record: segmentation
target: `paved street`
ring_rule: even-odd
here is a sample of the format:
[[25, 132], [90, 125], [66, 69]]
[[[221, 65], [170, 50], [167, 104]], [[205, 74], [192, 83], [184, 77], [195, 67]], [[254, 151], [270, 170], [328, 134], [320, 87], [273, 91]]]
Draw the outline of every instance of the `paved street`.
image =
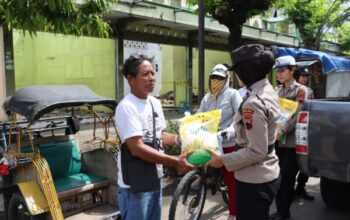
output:
[[[308, 181], [307, 189], [311, 194], [315, 196], [315, 201], [306, 201], [301, 199], [297, 199], [293, 202], [291, 212], [292, 216], [290, 220], [345, 220], [350, 220], [350, 210], [335, 210], [325, 206], [321, 198], [319, 190], [319, 178], [310, 178], [309, 183]], [[204, 209], [204, 212], [201, 219], [208, 220], [227, 220], [228, 210], [221, 198], [219, 194], [214, 195], [216, 196], [212, 196], [208, 190], [207, 197]], [[169, 208], [172, 197], [172, 193], [165, 192], [163, 197], [164, 201], [163, 212], [162, 219], [168, 219]], [[165, 189], [170, 188], [169, 185], [174, 185], [170, 179], [164, 179]], [[275, 211], [275, 204], [273, 204], [271, 208], [271, 213]]]
[[[320, 196], [319, 189], [319, 178], [310, 178], [309, 183], [308, 181], [307, 189], [316, 197], [315, 201], [310, 202], [299, 199], [296, 199], [293, 203], [291, 212], [292, 216], [291, 220], [350, 220], [350, 210], [337, 210], [331, 209], [325, 206]], [[228, 210], [221, 198], [220, 194], [213, 196], [208, 192], [203, 214], [201, 219], [206, 220], [226, 220], [228, 214]], [[162, 219], [166, 220], [168, 217], [169, 208], [172, 197], [173, 192], [178, 180], [174, 179], [166, 178], [163, 181], [164, 185], [163, 208], [163, 212]], [[271, 208], [271, 212], [275, 211], [275, 207], [274, 204]], [[2, 210], [2, 198], [0, 201]], [[2, 216], [1, 214], [0, 219], [3, 219]]]

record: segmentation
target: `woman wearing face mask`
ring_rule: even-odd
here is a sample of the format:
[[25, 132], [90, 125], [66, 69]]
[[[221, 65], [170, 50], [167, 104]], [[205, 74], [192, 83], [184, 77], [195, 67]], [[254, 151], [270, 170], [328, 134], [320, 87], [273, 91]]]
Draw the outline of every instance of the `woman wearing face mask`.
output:
[[[236, 89], [229, 88], [229, 72], [227, 64], [217, 64], [212, 70], [209, 76], [209, 91], [206, 95], [202, 100], [198, 112], [205, 112], [217, 109], [222, 109], [220, 124], [219, 125], [220, 130], [219, 133], [222, 139], [222, 147], [224, 153], [229, 153], [235, 151], [235, 135], [233, 125], [233, 117], [238, 110], [238, 108], [242, 101], [242, 99], [239, 93]], [[224, 176], [226, 184], [228, 189], [229, 199], [229, 213], [228, 220], [234, 220], [236, 215], [235, 198], [235, 182], [234, 173], [224, 169]]]
[[249, 91], [248, 95], [244, 99], [239, 108], [238, 112], [234, 117], [234, 126], [236, 134], [236, 143], [241, 148], [236, 152], [221, 155], [209, 150], [212, 154], [212, 159], [208, 162], [208, 166], [219, 167], [223, 166], [230, 171], [235, 171], [236, 185], [236, 198], [237, 220], [269, 220], [269, 208], [275, 197], [279, 184], [279, 170], [278, 159], [275, 153], [274, 144], [276, 140], [277, 124], [277, 120], [279, 115], [278, 96], [269, 82], [266, 76], [272, 69], [274, 62], [273, 54], [269, 51], [265, 51], [262, 45], [255, 44], [243, 46], [235, 50], [230, 54], [233, 62], [233, 69], [239, 82], [240, 86], [246, 86]]

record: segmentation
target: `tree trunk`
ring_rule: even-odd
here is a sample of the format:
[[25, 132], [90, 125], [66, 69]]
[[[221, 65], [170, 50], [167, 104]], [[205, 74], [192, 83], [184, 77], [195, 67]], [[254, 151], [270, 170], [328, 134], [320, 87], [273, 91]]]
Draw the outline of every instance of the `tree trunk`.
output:
[[302, 36], [303, 43], [303, 47], [307, 49], [316, 50], [317, 50], [316, 46], [315, 45], [315, 39], [311, 39], [303, 38]]
[[241, 46], [242, 46], [242, 29], [243, 25], [239, 24], [235, 24], [228, 27], [229, 29], [228, 46], [229, 52], [230, 52], [235, 49]]
[[[233, 8], [226, 8], [228, 9], [217, 12], [216, 11], [212, 12], [211, 13], [212, 17], [218, 21], [221, 24], [225, 26], [229, 29], [228, 46], [228, 52], [230, 52], [235, 49], [241, 46], [242, 46], [242, 33], [243, 23], [244, 23], [246, 19], [241, 18], [243, 17], [238, 17], [236, 14], [232, 13]], [[243, 13], [239, 16], [245, 16], [247, 15]]]
[[[5, 52], [4, 43], [4, 37], [3, 27], [1, 23], [0, 24], [0, 104], [1, 106], [6, 97], [6, 89], [5, 70], [5, 61], [4, 56]], [[3, 108], [0, 108], [0, 121], [4, 121], [6, 120], [6, 116], [4, 110], [3, 112]]]
[[316, 50], [320, 50], [322, 35], [321, 37], [321, 33], [317, 33], [316, 37], [315, 38], [315, 48]]
[[316, 47], [316, 38], [314, 36], [310, 36], [310, 34], [306, 33], [304, 30], [304, 24], [296, 24], [297, 27], [300, 33], [303, 43], [303, 47], [307, 49], [317, 50]]

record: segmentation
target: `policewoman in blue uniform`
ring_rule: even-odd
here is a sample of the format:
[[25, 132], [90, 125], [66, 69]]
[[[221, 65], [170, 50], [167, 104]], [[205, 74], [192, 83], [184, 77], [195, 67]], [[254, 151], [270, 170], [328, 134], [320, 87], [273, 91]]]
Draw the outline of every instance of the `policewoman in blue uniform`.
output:
[[274, 58], [271, 51], [266, 51], [262, 45], [256, 44], [252, 45], [245, 45], [231, 52], [231, 56], [233, 64], [232, 68], [240, 85], [241, 86], [247, 86], [248, 92], [234, 117], [234, 125], [236, 133], [236, 142], [239, 146], [238, 151], [227, 154], [220, 155], [211, 151], [212, 157], [208, 164], [209, 166], [218, 167], [224, 166], [228, 171], [235, 171], [236, 185], [236, 198], [237, 220], [269, 220], [269, 208], [276, 195], [279, 185], [279, 175], [280, 171], [276, 154], [274, 148], [274, 144], [276, 140], [277, 124], [277, 120], [279, 116], [278, 96], [266, 76], [272, 69], [274, 62]]

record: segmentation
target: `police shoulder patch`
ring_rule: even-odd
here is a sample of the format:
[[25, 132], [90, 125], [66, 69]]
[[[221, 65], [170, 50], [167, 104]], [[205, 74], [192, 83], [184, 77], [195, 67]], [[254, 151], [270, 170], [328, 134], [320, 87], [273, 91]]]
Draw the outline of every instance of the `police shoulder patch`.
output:
[[299, 90], [297, 93], [296, 97], [296, 101], [299, 102], [303, 103], [305, 101], [306, 95], [305, 91], [303, 90]]
[[246, 108], [242, 110], [243, 122], [246, 129], [249, 130], [253, 127], [253, 116], [254, 110], [249, 108]]

